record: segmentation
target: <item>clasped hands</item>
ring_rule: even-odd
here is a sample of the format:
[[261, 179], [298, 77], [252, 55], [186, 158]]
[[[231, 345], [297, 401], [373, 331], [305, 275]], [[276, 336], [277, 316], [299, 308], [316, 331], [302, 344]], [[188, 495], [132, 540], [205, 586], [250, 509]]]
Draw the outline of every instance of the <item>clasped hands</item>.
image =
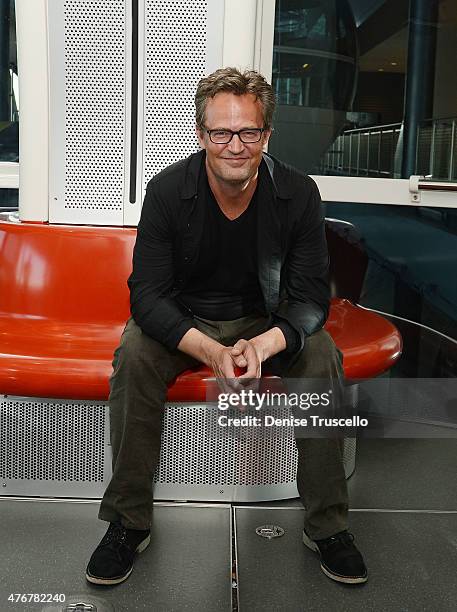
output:
[[[261, 348], [252, 340], [239, 339], [234, 346], [222, 346], [213, 354], [210, 365], [214, 372], [221, 390], [226, 393], [237, 393], [243, 389], [251, 389], [256, 391], [260, 382], [261, 372], [261, 365], [264, 359]], [[237, 368], [245, 370], [241, 375], [237, 376], [236, 370]]]
[[[194, 328], [189, 329], [178, 344], [178, 349], [202, 362], [213, 370], [219, 387], [223, 392], [241, 394], [243, 390], [251, 390], [255, 392], [259, 389], [262, 368], [261, 364], [286, 348], [286, 339], [280, 328], [276, 326], [249, 340], [241, 339], [232, 346], [225, 346]], [[241, 375], [237, 376], [239, 368], [245, 370]]]

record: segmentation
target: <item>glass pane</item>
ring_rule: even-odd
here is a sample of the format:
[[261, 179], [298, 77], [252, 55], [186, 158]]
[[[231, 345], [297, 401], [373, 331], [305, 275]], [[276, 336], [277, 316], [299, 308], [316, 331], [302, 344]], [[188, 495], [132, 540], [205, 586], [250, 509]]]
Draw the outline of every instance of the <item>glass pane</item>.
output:
[[0, 4], [0, 161], [19, 161], [19, 100], [15, 21], [15, 9], [14, 0], [3, 0]]
[[0, 188], [0, 212], [3, 212], [11, 210], [18, 210], [18, 189]]
[[457, 80], [455, 72], [455, 58], [457, 54], [457, 2], [449, 0], [277, 0], [276, 6], [272, 80], [278, 102], [274, 134], [268, 148], [272, 154], [310, 173], [364, 177], [407, 178], [412, 174], [430, 175], [439, 180], [457, 181]]
[[[455, 272], [457, 268], [457, 210], [408, 206], [389, 206], [369, 204], [326, 203], [326, 216], [340, 222], [333, 222], [338, 233], [348, 246], [343, 266], [349, 271], [352, 287], [339, 288], [340, 297], [348, 297], [362, 305], [402, 319], [392, 319], [402, 333], [405, 344], [405, 355], [397, 369], [400, 376], [414, 375], [423, 377], [454, 376], [457, 369], [457, 282]], [[354, 286], [359, 293], [354, 296]]]

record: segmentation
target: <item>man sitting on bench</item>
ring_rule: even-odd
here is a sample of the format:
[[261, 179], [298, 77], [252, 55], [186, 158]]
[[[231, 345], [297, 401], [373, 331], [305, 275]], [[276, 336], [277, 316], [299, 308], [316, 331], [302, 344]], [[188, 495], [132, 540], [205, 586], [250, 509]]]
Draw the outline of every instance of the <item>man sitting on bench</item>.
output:
[[[152, 481], [159, 459], [163, 414], [168, 384], [182, 371], [206, 363], [230, 388], [260, 377], [262, 369], [294, 379], [324, 379], [340, 389], [344, 383], [341, 355], [323, 327], [329, 310], [328, 260], [323, 213], [318, 188], [311, 178], [263, 153], [271, 134], [275, 102], [272, 88], [258, 72], [223, 68], [200, 80], [195, 97], [197, 136], [202, 150], [164, 169], [148, 182], [133, 257], [133, 270], [129, 279], [131, 314], [114, 355], [109, 401], [114, 473], [100, 505], [99, 518], [111, 524], [89, 562], [85, 576], [91, 583], [111, 585], [124, 581], [131, 574], [135, 554], [149, 546], [152, 511]], [[298, 458], [297, 485], [305, 510], [303, 542], [320, 555], [322, 569], [329, 578], [346, 583], [365, 583], [368, 572], [348, 530], [348, 495], [342, 459], [342, 438], [297, 438]], [[235, 368], [245, 368], [245, 373], [236, 379]], [[181, 136], [170, 132], [171, 139]]]

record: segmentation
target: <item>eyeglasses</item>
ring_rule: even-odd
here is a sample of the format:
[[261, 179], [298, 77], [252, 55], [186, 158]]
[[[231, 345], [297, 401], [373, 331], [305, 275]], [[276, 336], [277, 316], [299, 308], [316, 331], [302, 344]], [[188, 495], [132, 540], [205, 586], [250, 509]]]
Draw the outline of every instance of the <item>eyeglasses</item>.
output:
[[230, 143], [234, 135], [238, 135], [241, 142], [247, 144], [251, 144], [259, 142], [261, 139], [262, 134], [265, 130], [265, 128], [248, 128], [237, 131], [222, 129], [205, 130], [209, 136], [212, 143], [219, 144], [226, 144]]

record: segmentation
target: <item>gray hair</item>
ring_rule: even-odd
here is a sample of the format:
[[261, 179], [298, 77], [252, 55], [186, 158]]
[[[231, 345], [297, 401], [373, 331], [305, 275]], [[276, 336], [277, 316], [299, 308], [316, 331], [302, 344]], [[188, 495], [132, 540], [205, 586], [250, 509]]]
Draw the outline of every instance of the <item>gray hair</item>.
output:
[[198, 128], [203, 129], [205, 124], [205, 114], [207, 102], [209, 98], [213, 98], [217, 93], [224, 92], [228, 92], [237, 95], [254, 94], [261, 104], [265, 129], [270, 129], [272, 125], [275, 106], [275, 96], [272, 87], [261, 74], [253, 70], [248, 70], [242, 73], [237, 69], [233, 67], [225, 67], [217, 70], [208, 76], [201, 79], [198, 84], [195, 96], [196, 118], [196, 123]]

